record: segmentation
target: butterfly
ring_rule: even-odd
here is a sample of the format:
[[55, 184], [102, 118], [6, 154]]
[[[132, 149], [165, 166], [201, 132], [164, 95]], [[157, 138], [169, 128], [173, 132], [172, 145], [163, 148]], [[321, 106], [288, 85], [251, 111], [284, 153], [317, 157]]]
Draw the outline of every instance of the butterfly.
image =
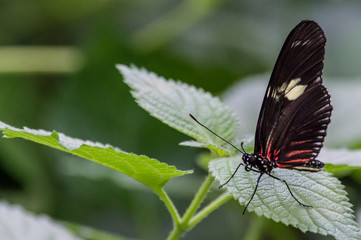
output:
[[235, 175], [240, 166], [244, 166], [246, 171], [251, 171], [259, 173], [254, 191], [243, 212], [244, 214], [255, 194], [262, 176], [267, 175], [285, 184], [294, 200], [304, 207], [312, 207], [301, 202], [294, 196], [288, 184], [285, 180], [272, 175], [272, 169], [277, 168], [284, 168], [316, 172], [322, 170], [324, 163], [315, 159], [318, 155], [325, 139], [327, 127], [331, 120], [331, 113], [333, 108], [331, 104], [330, 94], [322, 83], [326, 37], [320, 26], [315, 21], [303, 20], [289, 34], [281, 50], [271, 75], [269, 83], [264, 97], [259, 116], [255, 135], [254, 154], [247, 153], [241, 143], [241, 150], [199, 122], [194, 116], [190, 115], [195, 121], [232, 146], [242, 153], [243, 163], [240, 163], [232, 175], [221, 187], [225, 186]]

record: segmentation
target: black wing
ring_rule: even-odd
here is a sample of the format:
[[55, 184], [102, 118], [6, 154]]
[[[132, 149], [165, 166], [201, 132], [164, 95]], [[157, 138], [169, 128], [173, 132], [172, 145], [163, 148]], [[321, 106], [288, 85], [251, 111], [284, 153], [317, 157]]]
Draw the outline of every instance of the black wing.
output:
[[325, 87], [321, 84], [317, 84], [304, 92], [300, 97], [289, 104], [282, 114], [272, 136], [267, 150], [270, 154], [271, 159], [274, 159], [278, 167], [289, 168], [294, 168], [302, 170], [318, 171], [323, 165], [319, 165], [318, 161], [314, 161], [323, 145], [326, 134], [327, 127], [330, 121], [332, 108], [330, 100], [330, 96]]
[[291, 32], [287, 38], [283, 46], [272, 73], [270, 81], [265, 94], [258, 121], [255, 139], [255, 153], [259, 153], [264, 157], [275, 160], [279, 167], [295, 167], [307, 161], [302, 159], [312, 160], [317, 156], [323, 144], [332, 109], [330, 102], [330, 97], [322, 83], [322, 74], [326, 39], [324, 33], [317, 23], [310, 21], [301, 21]]

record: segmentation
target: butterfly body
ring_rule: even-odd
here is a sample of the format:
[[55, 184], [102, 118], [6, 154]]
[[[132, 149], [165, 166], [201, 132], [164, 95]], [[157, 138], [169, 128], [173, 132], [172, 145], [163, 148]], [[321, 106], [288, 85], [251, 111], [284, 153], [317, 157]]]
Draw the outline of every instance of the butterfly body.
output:
[[262, 173], [266, 173], [270, 174], [275, 167], [277, 167], [274, 161], [271, 160], [267, 158], [264, 158], [260, 153], [258, 154], [254, 154], [244, 153], [242, 157], [242, 158], [245, 168], [246, 171], [256, 171]]

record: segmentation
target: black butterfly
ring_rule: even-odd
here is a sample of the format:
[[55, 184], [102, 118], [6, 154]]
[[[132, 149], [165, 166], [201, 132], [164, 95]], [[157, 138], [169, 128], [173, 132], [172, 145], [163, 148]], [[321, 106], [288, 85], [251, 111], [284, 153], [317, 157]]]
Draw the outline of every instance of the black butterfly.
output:
[[[264, 97], [258, 120], [255, 138], [254, 154], [246, 153], [241, 143], [242, 151], [206, 127], [210, 131], [234, 147], [243, 154], [243, 160], [232, 175], [221, 187], [225, 185], [233, 178], [240, 166], [244, 166], [246, 171], [253, 171], [259, 173], [255, 189], [243, 212], [244, 213], [256, 193], [260, 179], [265, 174], [285, 183], [292, 197], [301, 205], [305, 207], [313, 207], [302, 203], [294, 196], [286, 181], [270, 174], [275, 167], [309, 171], [320, 171], [325, 163], [315, 159], [323, 145], [327, 127], [330, 122], [332, 109], [329, 92], [322, 84], [322, 74], [326, 39], [323, 31], [318, 24], [313, 21], [305, 20], [300, 23], [291, 31], [282, 48], [274, 68]], [[191, 115], [195, 121], [205, 127], [200, 123]]]

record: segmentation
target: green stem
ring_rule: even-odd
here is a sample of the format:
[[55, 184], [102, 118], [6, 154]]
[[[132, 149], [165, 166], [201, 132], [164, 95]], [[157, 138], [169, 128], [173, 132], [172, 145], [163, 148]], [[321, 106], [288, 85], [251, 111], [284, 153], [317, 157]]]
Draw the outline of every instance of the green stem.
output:
[[257, 219], [253, 217], [251, 220], [250, 225], [246, 234], [243, 239], [246, 240], [254, 240], [261, 239], [262, 231], [262, 229], [264, 225], [264, 220], [261, 218], [257, 218]]
[[195, 197], [183, 216], [181, 220], [182, 223], [184, 224], [188, 224], [189, 220], [190, 220], [197, 210], [208, 192], [210, 187], [214, 180], [214, 178], [212, 175], [208, 175], [207, 177], [198, 191]]
[[183, 216], [180, 221], [176, 222], [175, 221], [174, 227], [168, 238], [168, 240], [175, 240], [179, 239], [184, 232], [190, 229], [189, 222], [192, 217], [199, 207], [206, 195], [210, 187], [214, 180], [214, 177], [210, 175], [209, 174], [198, 191], [195, 197], [188, 208]]
[[162, 189], [158, 191], [155, 191], [161, 199], [165, 204], [167, 208], [170, 213], [173, 220], [174, 226], [175, 228], [180, 222], [180, 217], [178, 212], [176, 208], [171, 200], [167, 194], [164, 190], [165, 189]]
[[192, 228], [197, 224], [203, 219], [216, 209], [233, 198], [232, 195], [227, 194], [229, 193], [223, 193], [223, 194], [213, 201], [201, 211], [194, 216], [189, 222], [188, 226], [191, 228]]
[[174, 226], [174, 228], [168, 237], [167, 240], [176, 240], [180, 238], [183, 233], [184, 233], [185, 229], [181, 229], [178, 224], [175, 228]]
[[77, 48], [71, 47], [51, 47], [43, 46], [39, 47], [35, 46], [0, 46], [0, 73], [71, 73], [79, 71], [83, 61], [83, 57], [81, 53]]
[[197, 214], [194, 217], [194, 215], [208, 192], [210, 187], [214, 180], [214, 178], [209, 174], [198, 191], [194, 199], [179, 222], [174, 225], [174, 230], [169, 234], [168, 240], [175, 240], [179, 239], [184, 232], [189, 230], [199, 223], [200, 221], [206, 217], [212, 212], [223, 204], [232, 199], [232, 196], [227, 193], [223, 194], [213, 201], [207, 206]]
[[224, 193], [218, 197], [210, 203], [204, 208], [195, 215], [196, 212], [206, 196], [215, 178], [211, 175], [208, 175], [196, 194], [195, 197], [188, 208], [184, 214], [182, 218], [180, 218], [175, 208], [169, 199], [163, 200], [166, 204], [169, 202], [167, 207], [171, 214], [173, 219], [174, 227], [167, 239], [170, 240], [176, 240], [180, 238], [183, 233], [191, 229], [212, 212], [231, 199], [233, 197], [227, 193]]

